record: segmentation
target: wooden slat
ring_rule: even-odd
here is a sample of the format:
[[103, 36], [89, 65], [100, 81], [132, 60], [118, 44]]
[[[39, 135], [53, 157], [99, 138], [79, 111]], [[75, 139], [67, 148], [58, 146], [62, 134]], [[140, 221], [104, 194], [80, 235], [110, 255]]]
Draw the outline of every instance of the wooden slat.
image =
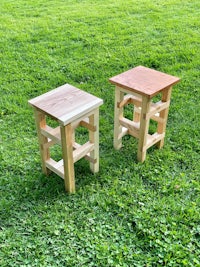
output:
[[144, 162], [143, 161], [145, 160], [146, 156], [146, 150], [142, 149], [146, 146], [147, 142], [147, 138], [149, 126], [149, 119], [147, 115], [149, 113], [150, 109], [151, 101], [149, 97], [145, 96], [143, 96], [142, 99], [142, 104], [140, 122], [139, 138], [138, 145], [138, 151], [137, 155], [138, 161]]
[[56, 141], [52, 140], [48, 138], [48, 143], [43, 144], [43, 147], [46, 149], [54, 145], [55, 143], [56, 145]]
[[69, 84], [64, 85], [59, 87], [33, 99], [29, 100], [29, 104], [42, 111], [46, 114], [60, 122], [61, 125], [66, 125], [70, 123], [89, 112], [103, 104], [103, 100], [93, 95], [79, 89]]
[[156, 113], [155, 115], [151, 116], [151, 119], [157, 122], [164, 123], [165, 122], [165, 118], [160, 117], [160, 113]]
[[139, 130], [140, 124], [139, 122], [135, 122], [127, 119], [127, 118], [122, 117], [122, 118], [119, 119], [120, 123], [123, 127], [127, 128], [129, 132], [127, 133], [129, 133], [133, 136], [137, 138], [139, 138]]
[[[155, 121], [163, 123], [165, 119], [160, 117], [160, 113], [156, 113], [155, 115], [151, 116], [151, 119]], [[135, 105], [134, 109], [134, 113], [135, 112], [139, 114], [141, 114], [141, 108], [140, 107], [136, 107]]]
[[130, 94], [126, 94], [128, 95], [125, 95], [123, 100], [117, 104], [119, 109], [120, 108], [121, 108], [128, 104], [132, 104], [137, 106], [141, 106], [141, 98], [138, 97]]
[[99, 170], [99, 109], [95, 109], [93, 114], [90, 116], [89, 117], [89, 124], [93, 126], [96, 130], [94, 131], [89, 129], [89, 142], [95, 145], [94, 146], [93, 150], [90, 152], [90, 156], [94, 161], [95, 159], [95, 163], [91, 162], [90, 163], [90, 169], [93, 173], [97, 173]]
[[124, 97], [124, 92], [121, 91], [120, 88], [116, 87], [115, 90], [115, 102], [114, 119], [114, 148], [118, 150], [121, 148], [122, 144], [122, 138], [119, 138], [120, 135], [121, 137], [122, 131], [122, 126], [120, 124], [119, 118], [122, 117], [123, 117], [123, 106], [122, 108], [118, 108], [118, 103], [122, 101], [123, 101]]
[[[170, 101], [164, 102], [160, 101], [156, 103], [151, 103], [150, 110], [148, 114], [147, 113], [147, 118], [149, 118], [153, 119], [157, 121], [162, 121], [162, 118], [159, 118], [159, 117], [157, 113], [159, 113], [163, 110], [169, 107], [170, 103]], [[137, 107], [134, 107], [136, 112], [141, 113], [141, 108], [136, 106]]]
[[[64, 179], [64, 173], [63, 166], [63, 162], [62, 160], [58, 162], [54, 161], [51, 157], [50, 159], [46, 160], [46, 167], [55, 173], [59, 176]], [[61, 168], [62, 166], [62, 170]]]
[[60, 127], [59, 126], [55, 128], [49, 127], [51, 126], [46, 125], [45, 127], [41, 128], [41, 133], [46, 137], [47, 137], [56, 142], [56, 143], [61, 145]]
[[147, 137], [147, 141], [146, 146], [143, 147], [143, 151], [147, 150], [147, 149], [155, 144], [164, 138], [165, 134], [166, 133], [158, 134], [157, 132], [152, 135], [148, 134]]
[[78, 161], [80, 159], [87, 155], [88, 153], [94, 149], [94, 144], [93, 144], [89, 142], [85, 143], [85, 144], [80, 146], [75, 150], [73, 152], [73, 161], [74, 163]]
[[61, 126], [61, 137], [62, 149], [64, 165], [64, 175], [65, 187], [66, 191], [70, 193], [74, 193], [75, 191], [75, 174], [74, 170], [73, 153], [73, 134], [74, 132], [72, 127], [71, 124], [69, 124], [65, 126]]
[[151, 103], [151, 105], [149, 113], [147, 114], [148, 118], [150, 118], [157, 113], [159, 113], [163, 110], [169, 107], [170, 103], [170, 101], [164, 102], [160, 101], [156, 103]]
[[34, 108], [34, 111], [36, 126], [37, 131], [39, 146], [41, 158], [42, 167], [43, 173], [47, 174], [49, 173], [46, 167], [46, 163], [45, 163], [50, 157], [50, 152], [47, 145], [46, 147], [46, 145], [48, 142], [48, 138], [43, 135], [42, 136], [41, 129], [42, 128], [46, 127], [46, 118], [45, 114], [41, 112]]
[[93, 132], [97, 131], [96, 130], [96, 126], [91, 125], [90, 123], [85, 120], [83, 120], [80, 122], [80, 126], [82, 126], [88, 129]]
[[[84, 158], [94, 164], [95, 163], [97, 162], [97, 159], [93, 159], [92, 156], [91, 158], [89, 153], [85, 155]], [[81, 147], [81, 145], [75, 142], [74, 143], [73, 145], [74, 149], [79, 149], [77, 148]]]

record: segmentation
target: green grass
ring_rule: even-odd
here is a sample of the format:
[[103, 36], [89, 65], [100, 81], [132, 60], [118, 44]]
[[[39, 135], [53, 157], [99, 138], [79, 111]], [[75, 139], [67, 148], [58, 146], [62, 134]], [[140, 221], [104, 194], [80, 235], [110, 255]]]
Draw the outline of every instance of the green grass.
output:
[[[67, 0], [48, 1], [34, 0], [25, 1], [0, 0], [0, 72], [0, 149], [1, 219], [0, 226], [1, 232], [0, 267], [15, 266], [85, 266], [121, 267], [132, 266], [200, 266], [200, 186], [199, 182], [200, 164], [200, 111], [199, 107], [200, 93], [200, 59], [199, 54], [200, 42], [199, 35], [200, 23], [199, 16], [200, 4], [199, 0], [188, 1], [184, 0], [118, 0], [114, 1], [108, 0]], [[88, 162], [81, 160], [75, 164], [76, 180], [76, 195], [70, 195], [65, 193], [63, 180], [53, 174], [47, 177], [41, 173], [40, 159], [32, 110], [26, 102], [32, 98], [65, 83], [70, 83], [105, 100], [100, 112], [100, 172], [94, 176], [90, 172]], [[142, 164], [136, 161], [137, 141], [125, 136], [121, 151], [113, 150], [113, 119], [114, 87], [108, 82], [108, 78], [138, 65], [144, 65], [180, 77], [181, 81], [173, 90], [164, 148], [160, 151], [153, 147], [148, 150], [146, 161]]]

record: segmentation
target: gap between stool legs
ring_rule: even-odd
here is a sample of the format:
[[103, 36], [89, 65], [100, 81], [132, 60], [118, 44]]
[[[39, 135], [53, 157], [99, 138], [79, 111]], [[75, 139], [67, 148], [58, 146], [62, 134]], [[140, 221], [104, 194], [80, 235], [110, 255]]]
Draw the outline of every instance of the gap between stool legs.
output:
[[38, 139], [39, 145], [40, 154], [41, 158], [42, 170], [44, 174], [48, 175], [50, 172], [50, 171], [46, 166], [46, 160], [50, 159], [50, 152], [49, 148], [44, 145], [48, 143], [48, 138], [41, 134], [41, 128], [45, 128], [46, 124], [46, 115], [34, 108], [34, 112], [36, 127]]
[[61, 133], [61, 140], [63, 157], [64, 169], [64, 177], [65, 187], [66, 191], [70, 193], [74, 193], [75, 191], [75, 176], [74, 171], [73, 152], [73, 135], [74, 137], [73, 130], [71, 124], [68, 124], [68, 125], [60, 127]]
[[94, 144], [94, 150], [90, 152], [90, 157], [95, 161], [91, 162], [90, 163], [90, 170], [94, 173], [98, 172], [99, 170], [99, 109], [96, 109], [92, 115], [90, 116], [89, 117], [89, 124], [95, 127], [95, 131], [89, 130], [89, 141]]
[[119, 136], [122, 135], [122, 126], [120, 124], [119, 120], [122, 116], [123, 118], [123, 108], [124, 107], [118, 108], [118, 103], [120, 103], [124, 98], [124, 93], [119, 89], [121, 88], [116, 87], [115, 90], [115, 102], [114, 119], [114, 148], [118, 150], [121, 148], [122, 144], [122, 137]]

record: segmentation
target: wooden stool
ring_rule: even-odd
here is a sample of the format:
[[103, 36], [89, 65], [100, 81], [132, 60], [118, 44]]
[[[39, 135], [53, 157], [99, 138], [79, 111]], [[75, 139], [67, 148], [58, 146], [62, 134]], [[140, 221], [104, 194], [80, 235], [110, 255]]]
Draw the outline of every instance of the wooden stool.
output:
[[[29, 104], [33, 107], [34, 111], [37, 131], [39, 141], [40, 151], [42, 162], [42, 169], [45, 174], [49, 174], [49, 169], [64, 179], [66, 192], [67, 191], [71, 193], [75, 192], [74, 163], [84, 157], [90, 161], [90, 170], [94, 173], [99, 171], [99, 106], [103, 104], [103, 100], [83, 91], [68, 84], [64, 85], [46, 93], [33, 99], [29, 100]], [[82, 145], [75, 142], [75, 130], [79, 125], [85, 127], [89, 130], [89, 141]], [[50, 157], [50, 147], [55, 144], [61, 144], [63, 159], [57, 162]], [[46, 124], [46, 117], [49, 117], [58, 122], [58, 127], [54, 128], [51, 127]]]
[[[122, 145], [122, 138], [125, 134], [129, 134], [139, 139], [137, 157], [139, 161], [143, 162], [146, 157], [146, 152], [148, 148], [155, 144], [160, 148], [163, 147], [170, 100], [172, 85], [178, 83], [180, 79], [176, 77], [151, 69], [141, 66], [139, 66], [134, 68], [109, 79], [110, 82], [116, 86], [115, 91], [115, 106], [114, 129], [114, 146], [116, 149], [120, 149]], [[124, 107], [128, 104], [134, 104], [134, 109], [133, 120], [130, 120], [124, 117]], [[151, 119], [157, 122], [157, 131], [153, 134], [149, 134], [149, 125], [150, 119]], [[161, 93], [161, 100], [155, 103], [151, 99], [158, 94]]]

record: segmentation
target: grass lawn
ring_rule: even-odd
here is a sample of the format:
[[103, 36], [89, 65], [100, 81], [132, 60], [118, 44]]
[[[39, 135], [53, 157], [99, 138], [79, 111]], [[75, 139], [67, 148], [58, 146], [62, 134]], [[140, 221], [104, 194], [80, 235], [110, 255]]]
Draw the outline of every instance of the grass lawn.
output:
[[[26, 1], [0, 0], [0, 170], [0, 184], [1, 188], [0, 209], [0, 267], [29, 266], [53, 267], [58, 266], [106, 267], [181, 266], [200, 266], [200, 186], [199, 182], [200, 166], [200, 42], [200, 0], [153, 0], [81, 0], [32, 0]], [[68, 83], [104, 99], [104, 104], [100, 109], [100, 172], [94, 175], [90, 172], [88, 163], [83, 159], [75, 164], [76, 182], [76, 194], [70, 195], [65, 193], [63, 180], [54, 174], [47, 177], [42, 174], [36, 133], [32, 109], [28, 105], [28, 100], [65, 83]], [[164, 149], [158, 150], [154, 147], [149, 149], [145, 163], [137, 163], [137, 140], [131, 137], [124, 137], [122, 150], [116, 151], [113, 147], [114, 86], [107, 82], [109, 78], [138, 65], [142, 65], [180, 77], [182, 81], [173, 88]]]

